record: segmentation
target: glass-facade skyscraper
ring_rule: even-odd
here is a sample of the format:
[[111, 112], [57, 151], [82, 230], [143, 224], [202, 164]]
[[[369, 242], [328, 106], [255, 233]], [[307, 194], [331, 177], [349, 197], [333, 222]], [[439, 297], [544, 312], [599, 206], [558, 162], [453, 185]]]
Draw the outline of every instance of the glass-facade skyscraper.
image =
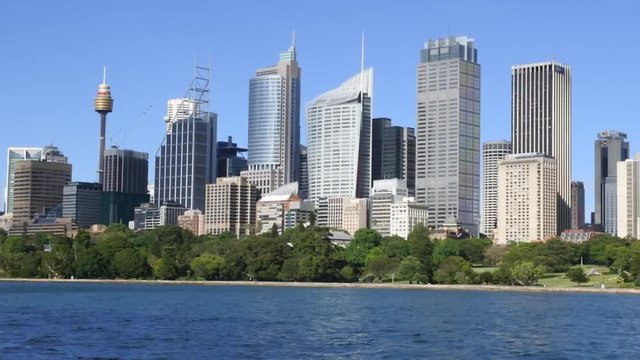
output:
[[475, 236], [478, 232], [480, 200], [480, 68], [477, 51], [473, 39], [466, 37], [449, 37], [436, 40], [429, 40], [420, 53], [420, 63], [417, 70], [416, 199], [428, 208], [428, 226], [437, 228], [447, 222], [456, 222]]
[[295, 46], [293, 43], [288, 51], [281, 53], [279, 62], [274, 66], [258, 69], [255, 77], [250, 80], [249, 89], [248, 170], [259, 172], [266, 171], [275, 171], [276, 184], [270, 184], [271, 190], [297, 180], [299, 176], [300, 118], [300, 82], [301, 70], [297, 63]]
[[606, 232], [610, 234], [615, 234], [617, 230], [616, 202], [617, 183], [617, 162], [629, 159], [629, 144], [626, 133], [611, 130], [599, 132], [595, 145], [594, 153], [595, 169], [594, 189], [595, 211], [594, 225], [599, 225]]
[[372, 160], [371, 175], [372, 181], [386, 179], [399, 179], [406, 180], [406, 184], [409, 196], [415, 196], [415, 170], [416, 169], [415, 158], [416, 142], [414, 129], [410, 127], [392, 126], [391, 119], [385, 118], [373, 118], [372, 123]]
[[[200, 111], [198, 104], [189, 99], [173, 99], [168, 102], [167, 129], [165, 138], [156, 156], [155, 173], [155, 202], [159, 205], [171, 202], [179, 204], [188, 209], [204, 210], [205, 198], [206, 185], [215, 182], [216, 176], [216, 145], [217, 115], [213, 113]], [[172, 105], [178, 102], [182, 102], [183, 106], [177, 106], [177, 111], [172, 111]]]
[[315, 98], [307, 107], [309, 199], [315, 201], [323, 197], [348, 197], [363, 198], [368, 197], [371, 184], [371, 108], [373, 81], [373, 71], [370, 67], [348, 80], [338, 87]]

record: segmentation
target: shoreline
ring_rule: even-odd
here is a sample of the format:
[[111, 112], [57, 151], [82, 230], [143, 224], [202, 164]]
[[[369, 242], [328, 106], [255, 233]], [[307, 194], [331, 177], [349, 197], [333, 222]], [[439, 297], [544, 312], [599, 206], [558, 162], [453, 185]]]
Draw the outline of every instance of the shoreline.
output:
[[129, 285], [179, 285], [202, 286], [252, 286], [275, 287], [320, 288], [345, 288], [378, 289], [419, 290], [452, 291], [483, 291], [506, 292], [553, 293], [581, 293], [604, 294], [627, 294], [640, 295], [640, 288], [608, 288], [604, 289], [593, 287], [577, 287], [573, 288], [561, 287], [517, 286], [495, 285], [451, 285], [431, 284], [427, 285], [419, 284], [373, 283], [334, 283], [312, 282], [282, 282], [260, 281], [206, 281], [184, 280], [147, 280], [125, 279], [38, 279], [16, 278], [0, 278], [0, 282], [60, 283], [114, 284]]

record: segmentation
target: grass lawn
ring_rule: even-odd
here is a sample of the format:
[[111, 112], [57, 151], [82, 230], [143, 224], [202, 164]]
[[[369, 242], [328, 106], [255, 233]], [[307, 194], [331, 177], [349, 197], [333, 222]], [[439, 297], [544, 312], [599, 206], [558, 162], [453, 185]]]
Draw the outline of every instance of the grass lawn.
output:
[[[618, 274], [608, 274], [608, 268], [591, 265], [585, 265], [584, 269], [587, 274], [591, 269], [595, 269], [603, 275], [597, 276], [589, 276], [589, 282], [580, 285], [580, 287], [599, 287], [603, 282], [606, 288], [620, 288], [622, 284], [617, 284]], [[578, 287], [577, 283], [572, 282], [566, 277], [565, 273], [547, 273], [539, 280], [539, 284], [548, 287]]]

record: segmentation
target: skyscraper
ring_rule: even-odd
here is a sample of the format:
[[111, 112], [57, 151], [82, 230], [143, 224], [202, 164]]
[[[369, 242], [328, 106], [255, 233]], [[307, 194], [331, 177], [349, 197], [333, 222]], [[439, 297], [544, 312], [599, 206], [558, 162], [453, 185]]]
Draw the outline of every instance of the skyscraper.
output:
[[628, 237], [637, 239], [640, 238], [640, 160], [637, 155], [635, 159], [627, 159], [617, 163], [617, 227], [616, 236], [623, 238]]
[[571, 214], [570, 210], [571, 198], [571, 146], [571, 70], [569, 66], [552, 61], [515, 66], [512, 67], [512, 145], [514, 154], [531, 153], [540, 153], [556, 158], [558, 205], [557, 203], [558, 234], [571, 227]]
[[610, 234], [614, 234], [617, 232], [616, 203], [617, 199], [616, 194], [616, 188], [617, 162], [625, 160], [629, 158], [629, 142], [626, 141], [627, 137], [625, 133], [612, 130], [600, 132], [595, 143], [594, 155], [595, 162], [594, 166], [595, 174], [594, 189], [595, 211], [594, 225], [600, 225], [604, 231]]
[[349, 197], [364, 198], [368, 197], [371, 181], [371, 110], [373, 71], [370, 67], [348, 80], [338, 87], [315, 98], [307, 107], [308, 137], [309, 198], [314, 201], [322, 197]]
[[482, 181], [483, 193], [483, 206], [481, 226], [480, 232], [493, 239], [493, 233], [497, 224], [498, 180], [498, 163], [506, 157], [506, 155], [511, 154], [511, 142], [507, 141], [492, 141], [483, 143], [483, 177]]
[[209, 93], [209, 68], [196, 67], [196, 74], [186, 98], [169, 100], [167, 116], [165, 117], [166, 127], [166, 134], [162, 144], [156, 155], [155, 174], [155, 203], [161, 205], [167, 202], [175, 202], [188, 209], [204, 209], [206, 185], [215, 182], [216, 176], [216, 144], [217, 114], [206, 111]]
[[299, 195], [303, 200], [308, 198], [309, 187], [308, 168], [308, 151], [306, 146], [300, 144], [299, 158], [300, 156], [299, 167], [299, 177], [298, 181], [299, 187]]
[[95, 224], [99, 224], [101, 220], [101, 208], [102, 186], [98, 183], [72, 182], [65, 186], [63, 190], [62, 217], [72, 219], [79, 228], [88, 228]]
[[238, 147], [237, 144], [232, 141], [232, 137], [230, 135], [227, 141], [217, 141], [217, 177], [230, 177], [239, 176], [242, 171], [247, 170], [247, 161], [242, 154], [248, 150], [246, 149]]
[[391, 119], [385, 118], [375, 118], [372, 122], [372, 181], [387, 179], [402, 179], [406, 181], [410, 196], [413, 196], [415, 191], [416, 145], [416, 141], [414, 129], [409, 127], [391, 126]]
[[478, 233], [480, 198], [480, 66], [474, 40], [467, 37], [449, 37], [436, 40], [429, 40], [421, 51], [421, 61], [418, 66], [417, 73], [416, 197], [419, 204], [427, 205], [428, 211], [428, 226], [439, 227], [448, 219], [454, 218], [457, 223], [474, 235]]
[[497, 227], [495, 231], [495, 243], [500, 244], [506, 244], [510, 242], [527, 242], [544, 241], [556, 235], [558, 220], [556, 216], [557, 195], [555, 178], [556, 174], [556, 160], [549, 156], [538, 153], [508, 155], [498, 164], [498, 206]]
[[[43, 151], [45, 155], [43, 161], [21, 160], [15, 161], [14, 189], [13, 208], [13, 218], [14, 222], [26, 221], [33, 218], [35, 214], [41, 214], [54, 207], [62, 207], [64, 186], [68, 184], [71, 180], [72, 169], [71, 164], [67, 163], [65, 157], [55, 148], [45, 148]], [[50, 155], [46, 154], [50, 151]]]
[[147, 194], [148, 174], [148, 154], [131, 150], [119, 149], [116, 146], [105, 150], [104, 155], [103, 191], [101, 203], [101, 222], [106, 225], [114, 223], [126, 223], [134, 219], [134, 209], [141, 204], [149, 201], [149, 195]]
[[585, 209], [584, 197], [585, 195], [584, 184], [580, 181], [572, 181], [571, 184], [571, 229], [580, 229], [584, 227], [585, 223], [584, 219]]
[[26, 160], [41, 161], [43, 157], [43, 149], [34, 147], [9, 147], [7, 153], [7, 170], [5, 194], [5, 213], [11, 213], [13, 210], [14, 191], [15, 169], [15, 162], [19, 160]]
[[276, 65], [264, 68], [258, 69], [255, 77], [250, 80], [249, 89], [249, 106], [248, 163], [250, 171], [275, 171], [276, 183], [270, 186], [271, 190], [298, 179], [298, 173], [300, 137], [300, 84], [301, 70], [297, 63], [295, 43], [292, 42], [291, 47], [280, 55], [280, 60]]

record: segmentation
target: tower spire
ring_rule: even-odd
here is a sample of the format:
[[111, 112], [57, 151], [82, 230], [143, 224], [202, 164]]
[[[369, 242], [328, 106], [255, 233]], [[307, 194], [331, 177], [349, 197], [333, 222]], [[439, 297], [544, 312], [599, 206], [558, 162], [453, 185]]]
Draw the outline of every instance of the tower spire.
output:
[[106, 66], [103, 66], [103, 80], [102, 85], [106, 85]]
[[360, 80], [361, 78], [360, 91], [364, 93], [364, 63], [365, 39], [365, 35], [364, 31], [362, 31], [361, 38], [361, 53]]
[[291, 48], [294, 49], [295, 49], [295, 28], [294, 30], [293, 28], [292, 33]]

